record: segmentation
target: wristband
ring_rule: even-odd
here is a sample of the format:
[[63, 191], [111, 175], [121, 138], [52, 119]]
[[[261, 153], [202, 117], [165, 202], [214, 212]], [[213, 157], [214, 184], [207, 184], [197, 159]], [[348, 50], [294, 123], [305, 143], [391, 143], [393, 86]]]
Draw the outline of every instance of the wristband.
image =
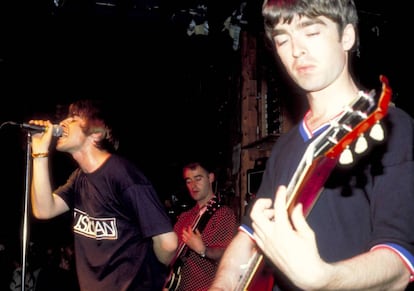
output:
[[32, 153], [32, 158], [34, 159], [39, 158], [43, 158], [48, 157], [48, 152], [45, 152], [41, 153]]

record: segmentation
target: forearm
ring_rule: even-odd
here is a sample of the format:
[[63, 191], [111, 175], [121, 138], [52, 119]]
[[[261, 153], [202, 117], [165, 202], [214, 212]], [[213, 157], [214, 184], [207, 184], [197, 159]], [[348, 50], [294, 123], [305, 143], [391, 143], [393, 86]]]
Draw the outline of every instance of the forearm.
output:
[[31, 185], [31, 198], [33, 213], [36, 217], [41, 219], [45, 219], [55, 216], [53, 215], [54, 201], [51, 188], [49, 173], [48, 157], [42, 157], [40, 158], [34, 158], [33, 161], [32, 182]]
[[167, 233], [166, 233], [155, 236], [152, 238], [153, 242], [153, 246], [154, 252], [158, 260], [162, 263], [166, 265], [167, 265], [171, 262], [174, 257], [178, 244], [178, 240], [177, 236], [175, 232], [169, 232]]
[[319, 286], [316, 288], [304, 288], [308, 290], [317, 290], [321, 289], [326, 290], [404, 290], [408, 284], [410, 275], [408, 270], [399, 256], [390, 250], [384, 249], [378, 249], [344, 261], [339, 262], [330, 266], [325, 278], [321, 282], [326, 282], [325, 286]]
[[245, 268], [254, 253], [254, 248], [255, 246], [252, 240], [246, 234], [242, 232], [238, 232], [238, 233], [227, 248], [224, 253], [221, 260], [216, 274], [215, 279], [209, 290], [211, 291], [216, 290], [234, 290], [239, 282], [241, 276], [244, 274]]

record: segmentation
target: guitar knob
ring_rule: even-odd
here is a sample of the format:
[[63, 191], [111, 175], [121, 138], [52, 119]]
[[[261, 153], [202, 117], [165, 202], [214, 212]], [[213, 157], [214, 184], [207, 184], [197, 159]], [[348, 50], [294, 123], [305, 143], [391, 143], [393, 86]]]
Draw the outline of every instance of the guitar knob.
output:
[[353, 161], [353, 156], [351, 150], [350, 151], [349, 146], [347, 146], [345, 150], [341, 153], [339, 160], [340, 164], [344, 165], [348, 165], [352, 163]]
[[355, 144], [355, 151], [357, 154], [361, 154], [362, 153], [368, 148], [368, 144], [366, 139], [365, 138], [363, 134], [361, 134], [358, 138]]
[[384, 131], [380, 123], [377, 121], [378, 122], [374, 125], [373, 126], [370, 131], [370, 137], [374, 139], [374, 140], [381, 141], [384, 139]]

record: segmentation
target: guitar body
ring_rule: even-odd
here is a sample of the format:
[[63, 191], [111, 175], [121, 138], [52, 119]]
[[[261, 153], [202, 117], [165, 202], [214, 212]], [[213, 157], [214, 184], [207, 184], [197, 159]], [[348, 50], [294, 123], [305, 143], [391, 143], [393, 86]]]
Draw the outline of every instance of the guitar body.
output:
[[169, 276], [167, 281], [164, 286], [164, 290], [166, 289], [170, 291], [175, 291], [177, 290], [179, 285], [180, 285], [181, 279], [181, 272], [182, 262], [183, 261], [179, 260], [180, 262], [179, 266], [177, 262], [176, 266], [173, 269]]
[[274, 280], [273, 274], [270, 269], [266, 268], [264, 268], [253, 280], [251, 284], [247, 287], [247, 290], [252, 291], [269, 291], [273, 290]]

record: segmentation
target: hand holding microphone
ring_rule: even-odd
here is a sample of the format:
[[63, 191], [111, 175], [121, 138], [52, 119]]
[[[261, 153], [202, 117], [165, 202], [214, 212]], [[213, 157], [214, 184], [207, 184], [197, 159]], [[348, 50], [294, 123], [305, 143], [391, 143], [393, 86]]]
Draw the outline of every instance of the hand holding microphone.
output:
[[45, 158], [49, 156], [49, 150], [52, 138], [52, 136], [61, 136], [62, 132], [62, 128], [60, 126], [51, 124], [50, 121], [32, 120], [28, 123], [17, 124], [22, 128], [30, 131], [37, 132], [44, 132], [45, 134], [41, 134], [32, 135], [31, 137], [32, 155], [32, 159]]
[[[35, 132], [42, 132], [46, 131], [48, 127], [46, 126], [38, 125], [27, 123], [17, 123], [12, 121], [8, 121], [9, 124], [17, 126], [23, 129]], [[61, 126], [57, 124], [53, 124], [52, 129], [52, 135], [56, 137], [60, 137], [62, 134], [62, 128]]]

